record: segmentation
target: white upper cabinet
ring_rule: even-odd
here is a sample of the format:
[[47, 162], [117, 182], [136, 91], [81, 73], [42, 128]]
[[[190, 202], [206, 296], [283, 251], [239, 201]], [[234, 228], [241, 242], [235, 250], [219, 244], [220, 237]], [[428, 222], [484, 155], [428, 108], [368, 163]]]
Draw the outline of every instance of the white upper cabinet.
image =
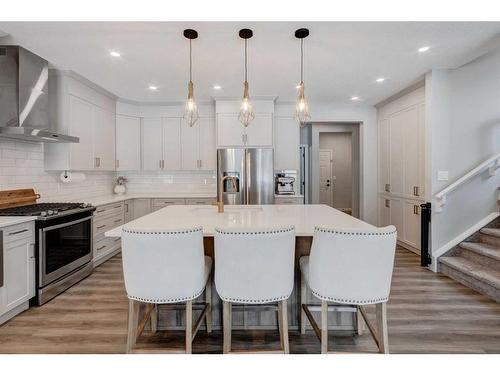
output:
[[256, 113], [255, 118], [245, 129], [245, 145], [248, 147], [273, 147], [273, 113]]
[[298, 122], [291, 118], [276, 117], [274, 127], [274, 170], [299, 170], [299, 158], [300, 136], [300, 128]]
[[216, 156], [215, 126], [215, 118], [200, 118], [198, 121], [200, 132], [200, 165], [199, 169], [202, 170], [211, 171], [211, 170], [215, 171], [217, 167]]
[[117, 171], [133, 171], [141, 169], [141, 122], [140, 118], [120, 115], [116, 115], [116, 167]]
[[[163, 126], [163, 146], [162, 169], [165, 170], [173, 171], [181, 169], [181, 118], [162, 118]], [[148, 147], [146, 143], [144, 147]]]
[[200, 158], [200, 134], [201, 122], [199, 118], [198, 121], [191, 127], [183, 122], [182, 124], [181, 131], [182, 137], [181, 135], [182, 163], [182, 170], [196, 170], [199, 168]]
[[239, 121], [236, 114], [217, 114], [217, 147], [243, 147], [245, 144], [244, 131], [244, 127]]
[[199, 118], [192, 128], [183, 123], [181, 129], [182, 137], [182, 170], [201, 170], [210, 171], [216, 169], [216, 156], [215, 133], [215, 122], [213, 118]]
[[74, 73], [69, 72], [57, 72], [52, 70], [50, 74], [49, 88], [51, 129], [63, 134], [69, 134], [80, 138], [79, 143], [53, 144], [45, 144], [45, 170], [94, 170], [111, 171], [115, 169], [115, 119], [116, 97]]
[[142, 169], [146, 171], [152, 171], [161, 170], [163, 157], [162, 148], [163, 150], [162, 122], [162, 118], [144, 118], [142, 121]]

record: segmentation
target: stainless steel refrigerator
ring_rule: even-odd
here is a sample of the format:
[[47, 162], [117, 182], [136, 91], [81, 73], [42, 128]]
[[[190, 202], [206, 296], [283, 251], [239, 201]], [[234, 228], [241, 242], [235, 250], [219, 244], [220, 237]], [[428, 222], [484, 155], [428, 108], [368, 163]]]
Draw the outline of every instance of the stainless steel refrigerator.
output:
[[231, 148], [229, 149], [218, 149], [217, 154], [217, 163], [218, 191], [220, 191], [220, 185], [223, 177], [228, 175], [235, 178], [234, 182], [227, 178], [223, 183], [222, 191], [222, 199], [225, 204], [274, 204], [274, 172], [273, 149], [261, 148]]

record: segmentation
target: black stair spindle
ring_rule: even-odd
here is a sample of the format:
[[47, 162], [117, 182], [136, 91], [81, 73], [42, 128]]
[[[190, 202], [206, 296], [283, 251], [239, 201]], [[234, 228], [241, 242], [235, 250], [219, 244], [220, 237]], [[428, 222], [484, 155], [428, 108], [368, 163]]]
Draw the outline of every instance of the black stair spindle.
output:
[[431, 217], [431, 205], [430, 201], [420, 205], [421, 209], [421, 267], [428, 267], [431, 263], [431, 258], [429, 252], [430, 229]]

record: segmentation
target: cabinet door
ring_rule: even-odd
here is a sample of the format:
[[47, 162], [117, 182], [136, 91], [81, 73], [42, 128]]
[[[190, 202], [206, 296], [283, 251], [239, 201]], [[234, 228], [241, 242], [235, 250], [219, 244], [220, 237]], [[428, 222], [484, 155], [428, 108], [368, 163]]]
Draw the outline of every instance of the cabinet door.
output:
[[137, 171], [141, 169], [141, 133], [140, 120], [139, 118], [117, 115], [116, 118], [116, 169], [119, 171]]
[[128, 200], [127, 199], [124, 203], [124, 223], [128, 223], [130, 221], [134, 219], [134, 200], [132, 199]]
[[195, 170], [199, 169], [200, 159], [200, 127], [203, 126], [200, 118], [195, 124], [191, 127], [186, 124], [183, 124], [181, 130], [181, 141], [182, 159], [181, 163], [182, 167], [177, 169], [188, 170]]
[[254, 119], [245, 130], [246, 138], [245, 136], [246, 146], [273, 146], [273, 118], [272, 114], [262, 113], [257, 113]]
[[379, 186], [379, 192], [389, 192], [387, 188], [390, 182], [389, 171], [390, 166], [389, 139], [389, 119], [384, 119], [379, 122]]
[[404, 145], [403, 131], [407, 122], [408, 116], [406, 110], [393, 115], [390, 119], [389, 141], [390, 143], [390, 192], [396, 194], [403, 194], [403, 183], [404, 153], [403, 149]]
[[274, 170], [294, 170], [298, 171], [299, 167], [300, 128], [299, 124], [292, 118], [275, 118], [275, 127], [274, 131], [275, 135], [274, 150]]
[[70, 95], [69, 98], [69, 110], [70, 134], [79, 138], [79, 143], [71, 143], [70, 162], [70, 168], [73, 170], [94, 170], [93, 131], [93, 124], [94, 120], [93, 109], [93, 105], [81, 99]]
[[200, 170], [215, 171], [216, 169], [216, 153], [215, 130], [215, 118], [201, 118], [197, 121], [199, 122], [200, 142]]
[[406, 120], [403, 133], [404, 143], [404, 195], [417, 196], [419, 186], [420, 166], [420, 135], [419, 122], [418, 107], [414, 107], [406, 110]]
[[178, 118], [164, 118], [163, 121], [163, 168], [165, 170], [181, 170], [181, 127], [182, 119]]
[[390, 200], [384, 197], [380, 197], [379, 200], [379, 214], [378, 225], [382, 227], [387, 226], [391, 224], [390, 213]]
[[410, 245], [416, 249], [420, 249], [420, 210], [419, 203], [414, 201], [404, 201], [404, 235], [403, 240]]
[[396, 227], [397, 231], [397, 236], [399, 240], [404, 240], [404, 233], [403, 210], [403, 204], [402, 200], [398, 199], [390, 199], [390, 223]]
[[238, 121], [237, 114], [217, 114], [217, 147], [221, 147], [242, 146], [244, 145], [243, 134], [244, 136], [244, 128], [242, 124]]
[[24, 240], [7, 244], [4, 250], [4, 289], [4, 311], [8, 311], [29, 300], [34, 294], [34, 263], [31, 257], [34, 256], [33, 251], [34, 244], [30, 241]]
[[144, 118], [142, 124], [142, 166], [143, 170], [152, 171], [161, 170], [161, 162], [163, 157], [162, 152], [162, 118]]
[[133, 200], [133, 214], [134, 219], [144, 216], [150, 213], [151, 213], [151, 199], [147, 198], [139, 198]]
[[98, 159], [94, 161], [97, 170], [111, 171], [115, 170], [115, 114], [94, 105], [94, 127], [93, 131], [94, 149], [94, 157]]

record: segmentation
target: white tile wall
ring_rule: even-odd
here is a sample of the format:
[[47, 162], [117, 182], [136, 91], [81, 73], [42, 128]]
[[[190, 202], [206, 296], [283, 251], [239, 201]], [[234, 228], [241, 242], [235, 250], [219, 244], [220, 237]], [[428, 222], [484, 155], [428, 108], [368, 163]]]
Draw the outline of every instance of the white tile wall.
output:
[[86, 179], [83, 181], [64, 183], [59, 180], [60, 172], [45, 172], [44, 167], [43, 143], [36, 143], [16, 141], [0, 138], [0, 190], [6, 190], [26, 188], [34, 188], [36, 193], [41, 194], [41, 201], [85, 201], [85, 198], [112, 194], [115, 180], [118, 175], [126, 176], [129, 180], [127, 187], [129, 193], [141, 193], [145, 192], [160, 193], [178, 192], [207, 193], [207, 195], [216, 195], [216, 175], [212, 172], [123, 172], [118, 174], [114, 172], [85, 172]]

